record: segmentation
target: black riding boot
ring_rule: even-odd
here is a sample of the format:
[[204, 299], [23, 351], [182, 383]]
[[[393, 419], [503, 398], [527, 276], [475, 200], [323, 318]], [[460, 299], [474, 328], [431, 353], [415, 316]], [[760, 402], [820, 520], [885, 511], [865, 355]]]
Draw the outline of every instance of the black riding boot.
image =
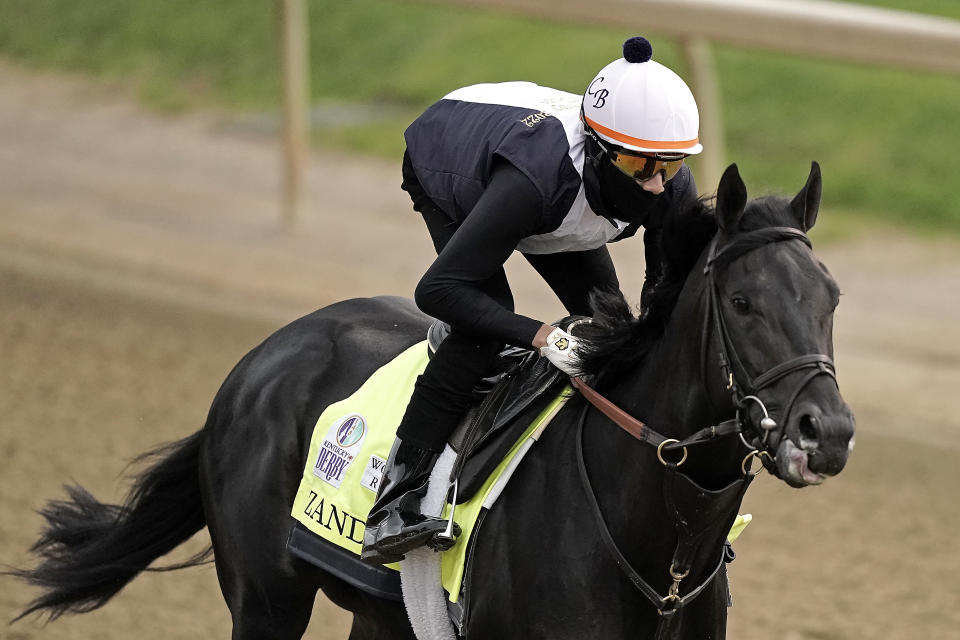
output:
[[385, 564], [402, 560], [406, 552], [427, 543], [432, 537], [446, 528], [447, 520], [420, 514], [420, 504], [427, 491], [429, 478], [439, 453], [423, 449], [397, 438], [389, 454], [376, 500], [366, 523], [361, 558], [365, 561], [376, 564]]

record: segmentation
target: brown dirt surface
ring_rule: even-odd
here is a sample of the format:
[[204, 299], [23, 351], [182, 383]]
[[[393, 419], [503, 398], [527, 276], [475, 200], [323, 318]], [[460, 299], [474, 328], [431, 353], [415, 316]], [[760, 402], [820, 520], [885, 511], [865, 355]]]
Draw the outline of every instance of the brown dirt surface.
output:
[[[310, 160], [305, 213], [292, 230], [278, 224], [279, 148], [217, 113], [168, 119], [144, 113], [121, 91], [68, 77], [32, 74], [0, 63], [0, 471], [0, 564], [22, 566], [42, 521], [35, 511], [74, 481], [106, 500], [121, 500], [126, 462], [156, 444], [186, 436], [201, 425], [215, 390], [235, 362], [271, 331], [304, 312], [346, 296], [408, 293], [429, 261], [430, 243], [398, 188], [398, 164], [317, 151]], [[959, 466], [950, 462], [960, 451], [960, 297], [960, 244], [950, 239], [918, 240], [883, 232], [817, 248], [845, 291], [835, 324], [840, 385], [858, 417], [857, 448], [845, 472], [818, 488], [796, 491], [764, 475], [752, 486], [743, 509], [756, 517], [736, 546], [739, 556], [731, 568], [733, 593], [729, 637], [748, 640], [774, 637], [786, 640], [957, 638], [960, 627], [960, 557], [957, 553]], [[0, 629], [4, 640], [227, 637], [231, 625], [211, 566], [177, 572], [141, 575], [104, 609], [43, 626], [33, 618]], [[522, 312], [551, 320], [561, 309], [524, 264], [512, 261], [508, 268]], [[320, 598], [307, 638], [344, 638], [348, 616]], [[614, 248], [625, 291], [635, 298], [644, 271], [637, 242]], [[0, 619], [8, 620], [31, 598], [28, 588], [0, 575]], [[171, 556], [181, 559], [203, 546], [208, 537], [204, 532]], [[827, 204], [829, 210], [829, 167], [825, 167]]]

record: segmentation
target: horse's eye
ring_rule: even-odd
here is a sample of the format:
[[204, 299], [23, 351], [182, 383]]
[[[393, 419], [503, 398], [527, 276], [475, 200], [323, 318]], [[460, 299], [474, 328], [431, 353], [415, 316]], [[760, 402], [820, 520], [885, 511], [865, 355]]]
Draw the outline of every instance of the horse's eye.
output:
[[735, 296], [731, 301], [734, 311], [741, 315], [745, 315], [749, 313], [751, 308], [748, 300], [740, 296]]

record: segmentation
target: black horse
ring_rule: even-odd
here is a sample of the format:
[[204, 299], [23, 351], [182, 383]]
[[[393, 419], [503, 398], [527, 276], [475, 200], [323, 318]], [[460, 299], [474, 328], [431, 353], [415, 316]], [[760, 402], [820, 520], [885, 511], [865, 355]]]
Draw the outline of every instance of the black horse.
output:
[[[612, 403], [651, 426], [617, 424], [579, 395], [567, 403], [526, 459], [485, 521], [473, 552], [468, 638], [723, 638], [726, 631], [727, 582], [722, 578], [725, 536], [758, 460], [792, 487], [816, 484], [843, 469], [853, 442], [854, 418], [838, 392], [832, 365], [832, 318], [839, 294], [836, 283], [810, 249], [805, 233], [815, 222], [820, 202], [821, 172], [815, 163], [805, 186], [792, 201], [771, 196], [747, 203], [746, 189], [734, 164], [724, 172], [713, 209], [703, 200], [675, 219], [662, 235], [665, 271], [642, 315], [636, 319], [622, 297], [599, 296], [586, 341], [585, 378]], [[18, 574], [46, 590], [22, 614], [84, 612], [103, 605], [149, 564], [207, 525], [213, 549], [178, 566], [197, 564], [212, 552], [237, 639], [298, 638], [306, 631], [317, 589], [355, 615], [350, 639], [413, 637], [401, 604], [377, 599], [290, 555], [284, 546], [292, 521], [289, 511], [300, 480], [315, 419], [327, 405], [351, 394], [370, 373], [423, 337], [429, 321], [405, 298], [374, 298], [336, 303], [287, 325], [246, 355], [228, 376], [214, 400], [203, 430], [148, 455], [155, 463], [140, 475], [124, 506], [102, 504], [79, 487], [69, 488], [70, 500], [50, 503], [43, 512], [49, 525], [33, 550], [42, 556], [38, 567]]]

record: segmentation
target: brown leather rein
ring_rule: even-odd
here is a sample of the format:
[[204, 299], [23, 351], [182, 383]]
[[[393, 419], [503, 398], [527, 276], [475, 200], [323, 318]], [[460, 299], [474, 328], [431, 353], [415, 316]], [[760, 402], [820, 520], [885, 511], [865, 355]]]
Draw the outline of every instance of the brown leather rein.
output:
[[572, 377], [572, 384], [592, 405], [616, 424], [637, 439], [656, 447], [663, 443], [667, 438], [661, 434], [651, 429], [646, 424], [627, 413], [591, 387], [580, 377]]
[[703, 443], [717, 438], [742, 433], [742, 423], [738, 417], [702, 429], [681, 440], [666, 437], [643, 422], [632, 416], [591, 387], [580, 377], [572, 377], [571, 381], [573, 385], [583, 396], [593, 406], [618, 426], [638, 440], [657, 448], [658, 457], [664, 464], [663, 451], [683, 450], [683, 456], [677, 464], [681, 464], [687, 457], [686, 446]]

